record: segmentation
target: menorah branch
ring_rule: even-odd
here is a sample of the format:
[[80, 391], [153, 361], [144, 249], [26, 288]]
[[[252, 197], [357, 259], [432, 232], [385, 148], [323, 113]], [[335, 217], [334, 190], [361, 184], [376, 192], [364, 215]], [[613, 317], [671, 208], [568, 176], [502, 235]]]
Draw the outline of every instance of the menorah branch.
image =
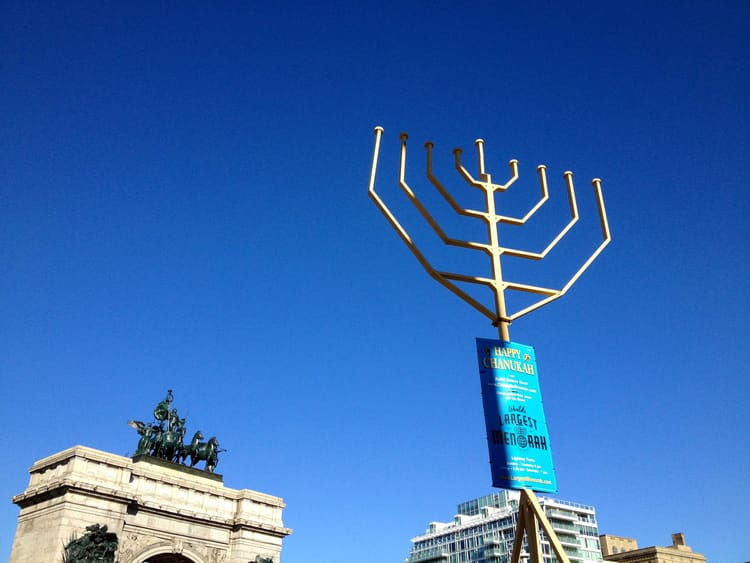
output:
[[411, 237], [377, 193], [375, 189], [375, 183], [381, 138], [384, 130], [381, 126], [374, 129], [376, 139], [369, 182], [368, 193], [372, 200], [381, 211], [396, 232], [430, 276], [491, 320], [495, 319], [493, 312], [477, 300], [453, 284], [434, 268], [414, 243]]
[[432, 150], [434, 146], [433, 142], [428, 141], [425, 144], [427, 159], [426, 169], [427, 167], [427, 177], [433, 185], [453, 209], [457, 214], [474, 217], [484, 217], [487, 215], [479, 211], [462, 208], [445, 188], [434, 174], [433, 172], [432, 157]]
[[412, 189], [407, 183], [405, 178], [406, 156], [407, 155], [406, 146], [408, 135], [402, 132], [401, 137], [401, 157], [400, 162], [399, 185], [405, 194], [427, 222], [444, 243], [453, 246], [483, 250], [486, 250], [487, 245], [453, 238], [448, 236], [417, 197]]
[[[484, 277], [436, 270], [416, 245], [408, 233], [375, 190], [375, 179], [383, 127], [375, 127], [376, 138], [368, 191], [370, 196], [400, 237], [430, 276], [491, 320], [500, 332], [501, 339], [509, 340], [508, 326], [511, 322], [564, 295], [609, 243], [611, 239], [599, 178], [593, 180], [603, 240], [562, 288], [556, 289], [507, 281], [503, 279], [501, 258], [505, 256], [541, 260], [560, 242], [578, 221], [579, 217], [572, 172], [567, 171], [563, 174], [566, 183], [571, 219], [540, 253], [501, 246], [498, 230], [500, 224], [525, 225], [550, 198], [545, 165], [537, 166], [541, 193], [540, 198], [523, 217], [517, 218], [498, 214], [495, 209], [495, 193], [507, 190], [519, 177], [518, 160], [509, 161], [512, 177], [504, 184], [494, 184], [485, 164], [483, 139], [477, 139], [475, 143], [477, 150], [479, 179], [474, 177], [461, 163], [462, 150], [458, 147], [453, 151], [456, 170], [468, 185], [483, 190], [485, 197], [485, 211], [462, 208], [433, 172], [433, 142], [425, 142], [427, 178], [454, 211], [461, 216], [482, 220], [487, 228], [488, 242], [484, 243], [451, 238], [421, 202], [406, 180], [406, 145], [408, 137], [405, 133], [401, 134], [401, 150], [398, 180], [399, 187], [442, 241], [448, 245], [483, 251], [489, 256], [492, 277]], [[512, 314], [506, 311], [505, 290], [519, 291], [543, 296], [540, 300]], [[478, 284], [489, 288], [494, 298], [494, 311], [461, 289], [454, 282]]]
[[[545, 249], [537, 253], [508, 248], [503, 248], [503, 253], [511, 256], [537, 260], [543, 259], [557, 244], [568, 232], [578, 220], [579, 216], [572, 178], [572, 172], [566, 171], [564, 175], [566, 181], [571, 218], [568, 223], [548, 245]], [[546, 181], [545, 166], [539, 165], [538, 170], [544, 186], [546, 196]], [[542, 201], [524, 218], [523, 223], [539, 207]]]
[[[498, 221], [504, 223], [510, 224], [518, 226], [525, 224], [549, 199], [549, 194], [546, 173], [546, 167], [542, 165], [537, 166], [537, 171], [540, 181], [541, 193], [541, 197], [533, 207], [528, 211], [524, 217], [519, 219], [505, 216], [498, 216]], [[517, 172], [517, 161], [514, 160], [510, 162], [515, 164], [516, 174]]]

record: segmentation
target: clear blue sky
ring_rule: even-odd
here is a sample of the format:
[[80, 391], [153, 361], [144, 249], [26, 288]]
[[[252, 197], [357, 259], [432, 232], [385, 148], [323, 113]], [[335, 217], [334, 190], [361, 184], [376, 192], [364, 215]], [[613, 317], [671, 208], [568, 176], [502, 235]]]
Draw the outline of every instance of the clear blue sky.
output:
[[[284, 563], [380, 563], [401, 561], [431, 520], [451, 520], [456, 503], [491, 492], [474, 338], [496, 336], [489, 322], [427, 276], [366, 196], [375, 125], [385, 128], [377, 187], [441, 269], [485, 267], [464, 252], [446, 252], [397, 190], [398, 132], [410, 132], [408, 179], [424, 200], [437, 204], [424, 175], [423, 141], [433, 140], [440, 177], [460, 198], [475, 196], [450, 169], [454, 145], [464, 147], [467, 167], [475, 171], [473, 139], [485, 138], [488, 168], [498, 180], [508, 175], [507, 160], [518, 158], [522, 177], [502, 209], [523, 209], [537, 197], [536, 164], [547, 164], [553, 200], [526, 231], [508, 229], [507, 240], [536, 249], [565, 223], [564, 169], [574, 170], [582, 217], [579, 226], [546, 263], [516, 270], [525, 279], [560, 285], [600, 240], [589, 179], [601, 176], [614, 241], [566, 297], [511, 326], [512, 340], [535, 346], [561, 498], [597, 506], [601, 533], [635, 537], [642, 546], [670, 544], [670, 533], [683, 531], [689, 545], [716, 563], [750, 560], [750, 446], [748, 215], [750, 3], [669, 2], [494, 2], [262, 3], [91, 3], [3, 2], [0, 11], [0, 346], [1, 404], [0, 557], [9, 555], [18, 511], [9, 498], [25, 489], [33, 461], [78, 443], [120, 454], [132, 453], [138, 440], [127, 419], [147, 420], [168, 387], [190, 430], [217, 435], [228, 450], [218, 468], [228, 486], [263, 491], [286, 499], [285, 524], [295, 530], [284, 542]], [[456, 235], [472, 230], [436, 204], [435, 215]]]

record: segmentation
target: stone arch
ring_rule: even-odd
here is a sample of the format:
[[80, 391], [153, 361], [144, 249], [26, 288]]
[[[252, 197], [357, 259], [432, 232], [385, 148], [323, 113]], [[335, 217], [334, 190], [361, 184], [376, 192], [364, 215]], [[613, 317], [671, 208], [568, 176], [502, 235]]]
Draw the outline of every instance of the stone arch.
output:
[[17, 531], [9, 563], [55, 559], [38, 554], [57, 554], [70, 540], [70, 534], [96, 522], [105, 523], [118, 537], [117, 559], [122, 563], [243, 563], [255, 558], [260, 550], [266, 558], [280, 556], [282, 539], [292, 532], [282, 524], [282, 511], [285, 505], [281, 498], [246, 489], [239, 490], [225, 487], [220, 476], [146, 457], [136, 460], [81, 446], [76, 446], [38, 461], [32, 467], [29, 488], [12, 499], [20, 508]]
[[206, 563], [206, 561], [196, 552], [188, 547], [180, 546], [176, 546], [171, 542], [161, 542], [153, 545], [146, 548], [133, 559], [133, 563]]

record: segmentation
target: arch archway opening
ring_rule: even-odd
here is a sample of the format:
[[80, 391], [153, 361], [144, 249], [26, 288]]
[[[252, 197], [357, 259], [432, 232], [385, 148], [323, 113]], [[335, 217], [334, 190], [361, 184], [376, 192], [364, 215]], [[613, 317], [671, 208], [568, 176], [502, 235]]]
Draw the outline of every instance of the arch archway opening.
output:
[[142, 562], [144, 563], [196, 563], [192, 560], [180, 554], [166, 553], [152, 556], [147, 559]]

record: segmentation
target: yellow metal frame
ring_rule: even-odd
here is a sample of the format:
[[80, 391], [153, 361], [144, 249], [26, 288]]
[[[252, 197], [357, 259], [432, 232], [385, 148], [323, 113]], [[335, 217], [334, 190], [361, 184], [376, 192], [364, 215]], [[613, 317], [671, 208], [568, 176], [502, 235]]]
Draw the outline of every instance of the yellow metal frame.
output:
[[[440, 283], [488, 318], [498, 328], [501, 340], [509, 340], [509, 325], [515, 320], [563, 296], [609, 243], [611, 238], [601, 187], [601, 180], [596, 178], [592, 180], [598, 208], [603, 240], [565, 285], [558, 289], [542, 287], [503, 280], [501, 259], [503, 255], [541, 261], [570, 230], [579, 218], [572, 172], [566, 171], [563, 175], [566, 183], [570, 210], [570, 221], [542, 251], [534, 252], [500, 246], [498, 224], [524, 225], [549, 199], [545, 165], [537, 166], [542, 195], [538, 202], [521, 218], [498, 215], [495, 206], [495, 193], [507, 190], [519, 177], [517, 160], [510, 160], [511, 178], [504, 184], [493, 184], [490, 174], [486, 172], [484, 160], [484, 140], [475, 140], [478, 156], [479, 179], [474, 178], [461, 163], [462, 150], [458, 147], [453, 151], [456, 169], [469, 185], [482, 190], [485, 196], [485, 210], [474, 210], [461, 207], [434, 174], [432, 163], [433, 142], [425, 143], [427, 158], [427, 175], [430, 181], [457, 214], [480, 219], [487, 225], [488, 243], [483, 243], [456, 239], [448, 236], [417, 197], [405, 180], [407, 133], [401, 133], [401, 151], [399, 173], [399, 186], [444, 243], [448, 245], [484, 251], [490, 258], [492, 277], [488, 278], [436, 270], [416, 245], [408, 233], [375, 190], [375, 180], [381, 140], [384, 129], [379, 126], [375, 128], [375, 143], [368, 191], [370, 196], [397, 233], [431, 277]], [[531, 305], [512, 313], [506, 312], [505, 290], [513, 290], [542, 295], [540, 299]], [[494, 297], [494, 311], [484, 305], [460, 288], [453, 282], [463, 282], [483, 285], [491, 289]]]
[[[487, 225], [488, 243], [482, 243], [450, 238], [420, 201], [405, 180], [407, 133], [401, 133], [401, 151], [399, 173], [399, 186], [442, 241], [448, 245], [484, 251], [490, 258], [492, 277], [488, 278], [436, 270], [416, 245], [408, 233], [375, 190], [375, 180], [381, 140], [384, 129], [379, 126], [375, 128], [375, 143], [368, 191], [370, 196], [400, 237], [424, 268], [433, 278], [491, 320], [502, 340], [510, 341], [509, 326], [511, 322], [563, 296], [610, 242], [611, 238], [601, 187], [601, 179], [592, 179], [598, 208], [603, 240], [562, 288], [557, 289], [518, 283], [503, 280], [501, 259], [503, 255], [541, 261], [570, 230], [579, 218], [572, 171], [564, 172], [570, 210], [570, 221], [540, 253], [500, 246], [498, 224], [524, 225], [549, 199], [545, 165], [537, 166], [541, 190], [540, 199], [522, 218], [515, 218], [497, 214], [495, 206], [495, 193], [507, 190], [519, 177], [517, 160], [510, 160], [511, 178], [504, 184], [495, 184], [485, 169], [483, 139], [476, 140], [478, 159], [479, 179], [473, 177], [461, 163], [462, 149], [456, 148], [453, 152], [457, 171], [469, 185], [482, 190], [485, 195], [485, 211], [462, 208], [433, 173], [433, 142], [425, 143], [427, 158], [427, 175], [430, 181], [457, 214], [480, 219]], [[527, 538], [531, 560], [535, 563], [543, 562], [538, 531], [541, 525], [560, 563], [569, 563], [569, 559], [532, 490], [524, 489], [521, 493], [518, 518], [511, 563], [519, 563], [524, 534]], [[505, 289], [537, 294], [542, 296], [537, 302], [514, 313], [506, 312]], [[490, 287], [494, 296], [494, 312], [461, 289], [454, 282], [474, 283]]]

